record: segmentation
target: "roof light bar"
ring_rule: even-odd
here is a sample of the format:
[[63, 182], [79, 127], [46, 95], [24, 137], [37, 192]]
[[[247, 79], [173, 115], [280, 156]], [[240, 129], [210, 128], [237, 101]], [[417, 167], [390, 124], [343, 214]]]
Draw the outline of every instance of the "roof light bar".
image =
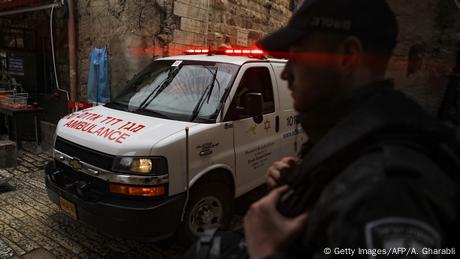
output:
[[184, 52], [187, 54], [205, 54], [209, 53], [209, 50], [207, 49], [188, 49]]
[[238, 55], [242, 54], [247, 55], [262, 55], [265, 53], [261, 50], [257, 49], [226, 49], [225, 52], [225, 54], [232, 55]]
[[234, 55], [241, 56], [262, 56], [265, 54], [262, 50], [258, 49], [235, 49], [215, 50], [211, 51], [208, 49], [188, 49], [183, 53], [188, 54], [216, 54]]

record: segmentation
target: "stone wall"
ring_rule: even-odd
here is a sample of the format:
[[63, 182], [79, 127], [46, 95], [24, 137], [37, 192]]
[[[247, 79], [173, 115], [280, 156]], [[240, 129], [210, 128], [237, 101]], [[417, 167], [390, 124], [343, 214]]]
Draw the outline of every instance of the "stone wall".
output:
[[79, 82], [79, 98], [85, 101], [89, 68], [89, 54], [92, 47], [107, 47], [109, 51], [110, 77], [112, 88], [112, 96], [117, 95], [122, 88], [122, 84], [150, 62], [158, 57], [181, 54], [186, 48], [193, 47], [219, 46], [227, 37], [232, 46], [250, 46], [263, 35], [285, 23], [290, 15], [289, 2], [284, 0], [157, 0], [153, 1], [145, 0], [138, 1], [118, 0], [83, 0], [78, 2], [77, 10], [78, 28]]
[[[455, 5], [454, 0], [423, 0], [425, 1], [411, 0], [404, 1], [396, 0], [388, 0], [397, 15], [398, 20], [400, 24], [400, 30], [397, 47], [390, 65], [388, 76], [395, 78], [397, 86], [424, 106], [425, 109], [434, 115], [436, 115], [447, 84], [447, 78], [455, 64], [457, 45], [460, 40], [460, 9]], [[415, 69], [408, 71], [409, 53], [411, 50], [416, 63]]]
[[278, 0], [274, 1], [266, 0], [176, 0], [174, 3], [174, 14], [180, 17], [180, 27], [174, 30], [173, 45], [172, 49], [176, 52], [170, 54], [178, 54], [188, 47], [207, 47], [216, 48], [227, 40], [228, 45], [240, 47], [250, 47], [257, 40], [267, 33], [282, 26], [287, 20], [291, 13], [289, 10], [289, 2], [284, 0]]
[[171, 42], [174, 28], [178, 27], [178, 19], [172, 13], [172, 0], [141, 0], [137, 1], [119, 0], [83, 0], [78, 2], [77, 11], [78, 26], [79, 84], [79, 96], [81, 100], [86, 100], [87, 82], [89, 67], [89, 55], [92, 47], [107, 47], [109, 54], [110, 78], [112, 86], [112, 96], [117, 95], [121, 89], [121, 84], [125, 82], [154, 59], [169, 54], [169, 46]]
[[[113, 95], [119, 93], [122, 84], [152, 60], [159, 57], [180, 54], [185, 49], [191, 47], [204, 47], [209, 46], [215, 48], [225, 42], [234, 47], [248, 47], [264, 35], [280, 27], [288, 21], [294, 5], [298, 4], [300, 0], [157, 0], [153, 1], [143, 0], [139, 1], [117, 0], [78, 0], [79, 58], [79, 71], [80, 99], [86, 99], [87, 74], [89, 70], [88, 57], [91, 47], [108, 47], [110, 59], [110, 75]], [[397, 15], [400, 26], [399, 42], [389, 68], [388, 76], [395, 79], [397, 86], [423, 105], [429, 112], [436, 114], [447, 83], [447, 76], [454, 65], [457, 43], [460, 39], [460, 19], [455, 19], [460, 13], [453, 0], [409, 0], [405, 1], [388, 0]], [[411, 50], [417, 62], [408, 72], [408, 55]]]
[[[250, 47], [259, 39], [264, 35], [280, 27], [286, 23], [291, 14], [289, 7], [289, 1], [283, 0], [195, 0], [200, 2], [200, 6], [206, 10], [206, 6], [209, 5], [209, 14], [207, 23], [206, 16], [199, 16], [204, 18], [200, 22], [203, 28], [208, 28], [208, 34], [203, 38], [201, 42], [195, 42], [196, 45], [205, 45], [216, 48], [227, 40], [227, 44], [236, 47]], [[187, 19], [180, 22], [187, 24]], [[177, 0], [176, 3], [179, 1], [187, 1], [185, 0]], [[182, 29], [188, 26], [181, 26]]]

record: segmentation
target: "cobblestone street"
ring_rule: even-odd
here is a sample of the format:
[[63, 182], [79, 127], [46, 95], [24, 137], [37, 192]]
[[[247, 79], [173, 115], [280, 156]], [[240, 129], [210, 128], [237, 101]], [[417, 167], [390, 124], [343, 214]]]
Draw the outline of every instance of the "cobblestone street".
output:
[[[48, 199], [44, 181], [44, 167], [51, 158], [51, 151], [40, 152], [32, 145], [27, 146], [18, 152], [18, 164], [15, 168], [0, 169], [0, 259], [9, 258], [47, 259], [62, 258], [181, 258], [186, 248], [170, 240], [163, 241], [158, 243], [144, 243], [116, 238], [100, 233], [96, 230], [73, 220]], [[260, 188], [236, 200], [236, 215], [232, 221], [232, 227], [240, 226], [242, 217], [251, 202], [258, 198], [263, 192]]]
[[[50, 202], [46, 193], [44, 181], [44, 168], [46, 161], [51, 159], [51, 152], [36, 152], [20, 150], [18, 156], [18, 167], [0, 170], [0, 258], [37, 258], [40, 251], [46, 253], [40, 258], [101, 258], [180, 258], [185, 249], [177, 244], [163, 244], [141, 243], [115, 238], [99, 233], [95, 230], [74, 221], [62, 212], [55, 204]], [[35, 150], [31, 148], [26, 150]]]

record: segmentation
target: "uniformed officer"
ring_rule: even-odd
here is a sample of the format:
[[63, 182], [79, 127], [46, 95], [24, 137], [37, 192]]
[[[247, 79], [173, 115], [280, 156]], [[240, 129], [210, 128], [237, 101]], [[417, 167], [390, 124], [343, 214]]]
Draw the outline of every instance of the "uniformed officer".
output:
[[[447, 129], [428, 115], [414, 102], [395, 89], [391, 80], [385, 78], [386, 67], [396, 44], [398, 27], [395, 15], [385, 0], [304, 0], [287, 25], [258, 42], [258, 46], [275, 56], [283, 56], [289, 59], [281, 77], [288, 82], [294, 101], [294, 108], [300, 113], [301, 123], [309, 138], [311, 147], [302, 158], [284, 158], [274, 163], [268, 171], [267, 183], [272, 191], [251, 206], [244, 219], [247, 248], [251, 258], [331, 258], [347, 256], [371, 258], [446, 258], [452, 251], [450, 236], [456, 219], [455, 184], [435, 159], [430, 148]], [[291, 171], [286, 184], [280, 181], [283, 171]]]

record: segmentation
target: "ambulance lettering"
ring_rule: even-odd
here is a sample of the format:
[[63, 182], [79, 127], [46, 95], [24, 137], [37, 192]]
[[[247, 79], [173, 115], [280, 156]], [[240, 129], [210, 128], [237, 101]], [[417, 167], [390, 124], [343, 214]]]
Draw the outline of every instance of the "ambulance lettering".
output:
[[[103, 115], [93, 113], [85, 112], [86, 113], [81, 113], [71, 117], [80, 119], [81, 120], [74, 119], [67, 122], [62, 126], [73, 129], [106, 139], [113, 142], [121, 144], [133, 133], [136, 133], [140, 131], [145, 128], [145, 125], [135, 123], [130, 121], [123, 123], [123, 119], [107, 116], [103, 119]], [[124, 124], [116, 129], [109, 127], [120, 123], [120, 124]], [[105, 124], [102, 127], [92, 122], [98, 120], [100, 120], [99, 123]], [[83, 120], [89, 120], [90, 122]], [[125, 132], [128, 131], [129, 133]]]
[[287, 122], [287, 126], [290, 127], [297, 125], [298, 120], [298, 116], [289, 116], [286, 118]]
[[106, 118], [105, 119], [101, 121], [101, 123], [105, 123], [106, 125], [110, 124], [112, 126], [119, 123], [119, 122], [123, 121], [122, 119], [118, 119], [110, 116], [106, 116], [108, 117]]
[[132, 122], [128, 122], [122, 126], [118, 128], [119, 130], [123, 129], [133, 132], [137, 132], [145, 127], [144, 125], [139, 125], [141, 124], [137, 125], [136, 123]]
[[103, 117], [101, 116], [103, 115], [93, 114], [95, 113], [91, 113], [89, 112], [93, 110], [91, 109], [86, 109], [83, 113], [82, 111], [80, 112], [76, 112], [68, 115], [63, 118], [66, 119], [70, 119], [82, 116], [83, 117], [90, 115], [94, 115]]

